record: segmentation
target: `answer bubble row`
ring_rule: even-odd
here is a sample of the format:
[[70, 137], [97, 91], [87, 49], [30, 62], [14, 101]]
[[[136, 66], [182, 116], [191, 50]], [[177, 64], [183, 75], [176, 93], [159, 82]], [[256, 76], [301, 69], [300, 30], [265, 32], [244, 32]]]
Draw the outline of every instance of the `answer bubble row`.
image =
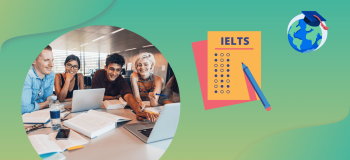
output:
[[[226, 77], [230, 77], [229, 73], [228, 75], [227, 73]], [[218, 77], [218, 75], [216, 74], [213, 76]], [[224, 77], [224, 75], [222, 74], [219, 76]]]
[[[224, 64], [220, 64], [220, 67], [224, 67], [225, 65]], [[218, 64], [214, 64], [214, 67], [218, 67]], [[225, 66], [230, 67], [230, 65], [228, 64]]]
[[[216, 83], [218, 83], [218, 80], [216, 79], [213, 81]], [[230, 83], [230, 80], [228, 78], [226, 81], [228, 83]], [[225, 81], [223, 80], [221, 78], [220, 82], [223, 83]]]
[[[225, 70], [224, 69], [220, 69], [220, 72], [224, 72]], [[230, 69], [227, 69], [226, 72], [230, 72]], [[213, 70], [216, 72], [218, 72], [218, 69]]]
[[[225, 54], [224, 53], [220, 53], [220, 55], [222, 58]], [[229, 57], [230, 55], [230, 53], [226, 53], [226, 56]], [[217, 52], [216, 54], [215, 52], [214, 56], [218, 56]]]
[[[224, 62], [225, 60], [223, 57], [222, 59], [221, 57], [220, 62]], [[227, 60], [225, 61], [230, 62], [230, 59], [225, 59]], [[215, 62], [219, 61], [217, 60], [219, 59], [214, 59]]]
[[[220, 90], [221, 95], [222, 94], [225, 93], [225, 91], [224, 90]], [[230, 93], [230, 90], [226, 90], [227, 95], [228, 94]], [[214, 93], [218, 93], [217, 89], [216, 91], [215, 89]]]

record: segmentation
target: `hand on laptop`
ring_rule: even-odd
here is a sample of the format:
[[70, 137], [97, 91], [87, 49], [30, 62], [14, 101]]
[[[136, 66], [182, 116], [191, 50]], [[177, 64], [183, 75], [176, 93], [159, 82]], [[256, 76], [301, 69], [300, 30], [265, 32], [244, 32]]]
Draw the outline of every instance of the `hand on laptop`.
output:
[[146, 119], [152, 122], [156, 121], [159, 115], [154, 113], [142, 112], [140, 113], [138, 113], [137, 116], [137, 120], [141, 121], [145, 121], [145, 119]]

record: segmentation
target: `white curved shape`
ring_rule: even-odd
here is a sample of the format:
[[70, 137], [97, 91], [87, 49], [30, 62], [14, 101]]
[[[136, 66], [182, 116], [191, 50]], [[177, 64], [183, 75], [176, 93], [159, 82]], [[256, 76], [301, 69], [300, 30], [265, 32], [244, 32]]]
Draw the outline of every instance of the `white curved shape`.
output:
[[[315, 51], [321, 47], [325, 42], [327, 38], [328, 32], [329, 31], [322, 29], [324, 28], [320, 26], [320, 27], [322, 31], [322, 39], [320, 44], [315, 50]], [[323, 21], [322, 21], [325, 26], [326, 26], [326, 23]]]

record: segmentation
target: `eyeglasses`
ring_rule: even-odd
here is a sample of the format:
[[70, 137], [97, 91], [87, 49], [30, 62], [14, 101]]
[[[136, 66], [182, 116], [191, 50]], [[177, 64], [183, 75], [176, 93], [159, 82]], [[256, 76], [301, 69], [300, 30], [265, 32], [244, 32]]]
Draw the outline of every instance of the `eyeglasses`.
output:
[[68, 69], [72, 68], [72, 66], [74, 70], [79, 70], [79, 66], [76, 66], [78, 65], [73, 66], [69, 63], [66, 64]]
[[32, 133], [36, 130], [46, 128], [48, 127], [44, 127], [44, 124], [37, 124], [29, 127], [25, 127], [25, 128], [27, 134]]

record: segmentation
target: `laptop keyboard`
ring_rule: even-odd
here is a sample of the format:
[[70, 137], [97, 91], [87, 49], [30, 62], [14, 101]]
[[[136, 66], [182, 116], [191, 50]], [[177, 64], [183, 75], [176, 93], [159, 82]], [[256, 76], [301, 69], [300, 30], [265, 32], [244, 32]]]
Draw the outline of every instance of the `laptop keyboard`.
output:
[[149, 137], [150, 134], [153, 128], [148, 128], [150, 129], [146, 129], [138, 130], [139, 132], [147, 137]]

